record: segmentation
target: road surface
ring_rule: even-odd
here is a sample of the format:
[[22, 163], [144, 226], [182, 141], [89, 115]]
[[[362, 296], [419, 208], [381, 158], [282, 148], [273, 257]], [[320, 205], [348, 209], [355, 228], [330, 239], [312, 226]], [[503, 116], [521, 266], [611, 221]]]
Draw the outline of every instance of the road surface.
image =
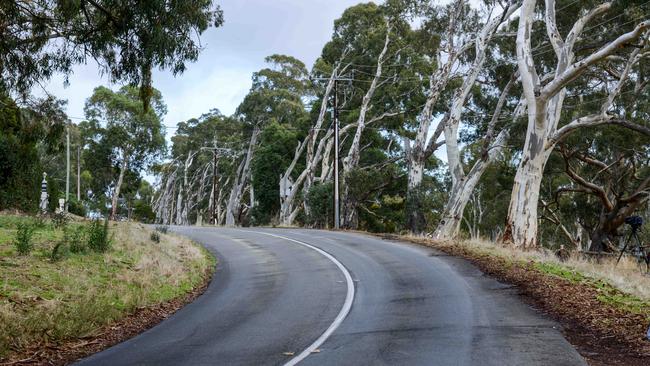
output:
[[175, 227], [174, 230], [190, 237], [206, 246], [219, 260], [213, 280], [204, 295], [155, 327], [134, 338], [81, 361], [80, 365], [284, 365], [474, 365], [586, 365], [582, 358], [563, 337], [556, 323], [543, 317], [520, 300], [512, 288], [487, 277], [468, 263], [435, 250], [410, 244], [393, 242], [360, 234], [296, 229], [238, 229]]

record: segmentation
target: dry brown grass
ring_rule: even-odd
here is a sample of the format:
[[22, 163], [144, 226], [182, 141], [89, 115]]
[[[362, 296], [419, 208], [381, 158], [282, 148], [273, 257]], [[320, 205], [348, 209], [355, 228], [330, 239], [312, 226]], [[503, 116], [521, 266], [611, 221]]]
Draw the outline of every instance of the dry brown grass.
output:
[[[56, 233], [47, 228], [38, 233], [34, 251], [28, 256], [17, 256], [7, 241], [0, 241], [0, 303], [0, 357], [36, 345], [56, 344], [70, 339], [93, 336], [101, 327], [120, 319], [138, 309], [163, 303], [186, 293], [202, 283], [207, 269], [212, 267], [214, 259], [201, 248], [187, 239], [171, 234], [161, 234], [159, 244], [150, 240], [151, 231], [142, 225], [126, 223], [112, 223], [109, 229], [113, 239], [112, 248], [106, 253], [67, 254], [62, 260], [52, 262], [47, 254], [57, 238]], [[0, 227], [6, 237], [12, 236], [12, 228]]]
[[507, 258], [524, 261], [534, 261], [540, 263], [548, 263], [559, 266], [578, 272], [587, 277], [597, 280], [602, 280], [624, 292], [646, 300], [650, 300], [650, 276], [646, 275], [639, 269], [635, 260], [625, 256], [617, 266], [615, 256], [602, 258], [599, 260], [586, 258], [579, 253], [573, 253], [568, 260], [563, 262], [552, 252], [547, 250], [535, 251], [521, 251], [509, 246], [505, 246], [485, 240], [467, 240], [456, 243], [441, 243], [441, 245], [461, 245], [479, 251]]

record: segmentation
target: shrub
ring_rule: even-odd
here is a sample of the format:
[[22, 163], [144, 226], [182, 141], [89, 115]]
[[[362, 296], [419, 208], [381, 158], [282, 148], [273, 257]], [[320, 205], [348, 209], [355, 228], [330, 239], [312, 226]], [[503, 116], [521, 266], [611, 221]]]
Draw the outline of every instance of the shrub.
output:
[[68, 236], [66, 240], [69, 246], [70, 252], [75, 253], [81, 253], [85, 252], [87, 248], [86, 245], [86, 232], [84, 227], [77, 227], [76, 229], [72, 229], [69, 231]]
[[36, 229], [45, 229], [47, 226], [48, 225], [45, 219], [46, 217], [45, 215], [39, 214], [33, 218], [33, 227]]
[[156, 231], [161, 232], [159, 233], [166, 234], [168, 231], [168, 227], [163, 225], [159, 225], [157, 226], [156, 227]]
[[157, 231], [156, 233], [155, 231], [151, 233], [150, 238], [153, 242], [158, 243], [160, 242], [160, 236]]
[[52, 262], [54, 262], [60, 259], [63, 255], [63, 250], [65, 247], [65, 243], [66, 243], [65, 239], [61, 239], [63, 240], [57, 241], [50, 254], [50, 258]]
[[16, 248], [18, 254], [23, 255], [29, 254], [33, 247], [32, 239], [34, 231], [34, 227], [32, 225], [24, 223], [19, 223], [17, 226], [17, 231], [16, 236], [13, 243]]
[[60, 212], [55, 214], [52, 216], [52, 222], [55, 228], [59, 229], [60, 228], [65, 228], [67, 225], [70, 219], [68, 215], [64, 212]]
[[110, 239], [108, 233], [108, 219], [105, 219], [103, 226], [100, 220], [93, 220], [88, 229], [87, 244], [88, 248], [96, 252], [102, 253], [107, 251], [110, 247]]
[[78, 216], [85, 217], [86, 213], [86, 209], [81, 201], [78, 201], [75, 197], [71, 197], [68, 202], [68, 211], [73, 214]]

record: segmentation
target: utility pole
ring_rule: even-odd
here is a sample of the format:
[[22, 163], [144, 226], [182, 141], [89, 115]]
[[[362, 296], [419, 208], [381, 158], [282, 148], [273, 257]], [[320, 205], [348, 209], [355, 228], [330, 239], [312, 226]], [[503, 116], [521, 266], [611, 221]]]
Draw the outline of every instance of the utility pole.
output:
[[[351, 83], [354, 79], [354, 72], [351, 77], [344, 77], [337, 74], [333, 75], [334, 85], [334, 96], [332, 113], [334, 129], [334, 173], [333, 171], [334, 179], [334, 192], [333, 196], [334, 206], [333, 214], [334, 220], [334, 229], [336, 230], [340, 229], [340, 221], [339, 176], [339, 118], [338, 95], [338, 81], [347, 81]], [[314, 78], [311, 80], [320, 80], [329, 81], [329, 78]]]
[[65, 207], [65, 211], [68, 212], [69, 202], [68, 204], [69, 199], [70, 177], [70, 130], [69, 121], [66, 126], [67, 133], [66, 136], [67, 143], [66, 154], [66, 184]]
[[81, 201], [80, 192], [80, 146], [78, 146], [77, 149], [77, 200], [78, 202]]
[[334, 189], [334, 229], [339, 231], [340, 227], [339, 188], [339, 131], [338, 108], [338, 76], [334, 81], [334, 101], [333, 105], [334, 123]]

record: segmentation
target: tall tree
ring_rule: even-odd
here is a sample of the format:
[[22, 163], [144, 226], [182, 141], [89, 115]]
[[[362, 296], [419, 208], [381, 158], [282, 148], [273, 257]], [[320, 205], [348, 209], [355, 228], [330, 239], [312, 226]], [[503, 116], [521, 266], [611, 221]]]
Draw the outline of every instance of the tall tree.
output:
[[48, 79], [55, 73], [70, 74], [73, 65], [86, 62], [90, 58], [96, 60], [104, 73], [108, 74], [113, 82], [119, 81], [140, 85], [140, 96], [146, 108], [149, 99], [154, 93], [151, 82], [151, 72], [153, 68], [169, 69], [175, 74], [183, 72], [187, 61], [195, 61], [201, 49], [197, 36], [212, 26], [219, 27], [223, 22], [222, 10], [210, 0], [187, 0], [183, 1], [161, 0], [140, 1], [128, 0], [14, 0], [0, 2], [0, 85], [11, 92], [27, 95], [33, 83]]
[[65, 126], [69, 121], [63, 110], [64, 102], [50, 97], [32, 102], [27, 106], [20, 106], [0, 89], [0, 209], [13, 208], [29, 211], [35, 210], [38, 204], [43, 163], [39, 159], [39, 149], [53, 156], [62, 146], [62, 137]]
[[160, 93], [154, 89], [151, 101], [151, 108], [145, 110], [139, 98], [139, 91], [135, 87], [125, 86], [116, 92], [101, 86], [94, 89], [93, 95], [86, 101], [85, 110], [85, 115], [92, 129], [93, 139], [103, 146], [108, 147], [108, 160], [117, 171], [117, 175], [112, 181], [111, 218], [115, 218], [118, 208], [118, 201], [126, 173], [130, 170], [137, 172], [148, 167], [164, 154], [166, 144], [161, 121], [167, 110]]
[[556, 58], [554, 70], [546, 77], [539, 77], [532, 46], [533, 22], [536, 16], [537, 0], [524, 0], [521, 10], [516, 42], [518, 66], [528, 110], [528, 126], [523, 151], [515, 179], [511, 197], [504, 239], [519, 247], [530, 248], [537, 246], [538, 219], [537, 214], [540, 186], [545, 165], [556, 143], [579, 128], [613, 121], [613, 117], [607, 113], [607, 108], [591, 115], [575, 118], [573, 122], [558, 129], [568, 85], [587, 71], [591, 67], [636, 41], [650, 25], [650, 21], [641, 21], [629, 31], [613, 39], [607, 40], [597, 46], [597, 50], [576, 60], [576, 46], [587, 24], [606, 13], [613, 5], [608, 2], [595, 7], [582, 10], [579, 18], [569, 26], [565, 37], [558, 28], [555, 9], [555, 0], [546, 0], [544, 9], [546, 32]]
[[483, 24], [474, 37], [474, 59], [465, 65], [467, 71], [460, 86], [455, 91], [448, 110], [440, 123], [443, 127], [449, 172], [451, 176], [451, 184], [450, 196], [446, 205], [441, 219], [434, 234], [436, 239], [449, 239], [455, 237], [459, 230], [464, 210], [478, 181], [487, 167], [499, 154], [505, 142], [508, 129], [504, 128], [498, 133], [497, 126], [503, 107], [512, 85], [515, 81], [513, 76], [504, 87], [482, 140], [483, 148], [480, 159], [475, 160], [474, 164], [469, 171], [465, 171], [460, 151], [458, 134], [461, 121], [461, 117], [467, 101], [479, 75], [482, 71], [488, 55], [490, 43], [500, 25], [504, 23], [520, 6], [519, 2], [503, 4], [504, 8], [497, 10], [495, 5], [488, 5], [483, 14], [479, 24]]

